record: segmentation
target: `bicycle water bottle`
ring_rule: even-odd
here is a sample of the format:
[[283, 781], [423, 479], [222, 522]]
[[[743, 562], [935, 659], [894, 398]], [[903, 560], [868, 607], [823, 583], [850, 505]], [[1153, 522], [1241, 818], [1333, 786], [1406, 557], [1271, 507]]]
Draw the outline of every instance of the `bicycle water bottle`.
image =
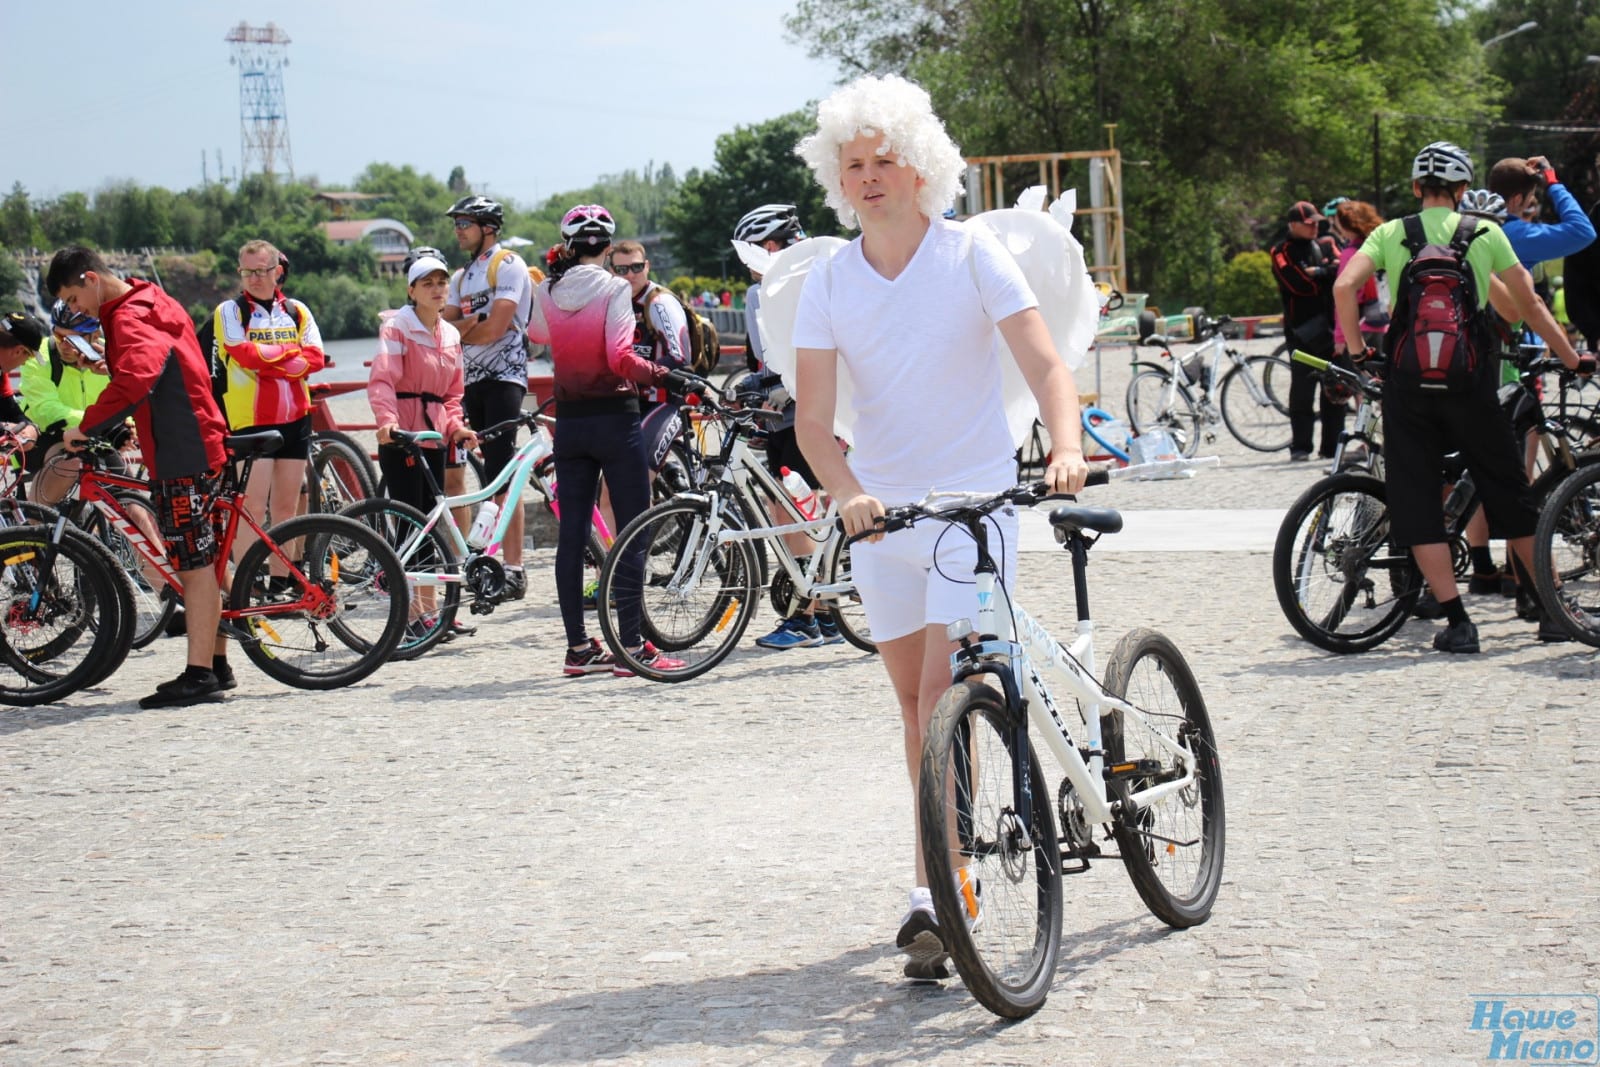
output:
[[486, 500], [481, 504], [467, 538], [469, 546], [475, 549], [481, 549], [485, 547], [498, 519], [499, 507], [493, 500]]
[[816, 494], [802, 476], [787, 467], [781, 467], [782, 485], [802, 513], [807, 519], [815, 518]]

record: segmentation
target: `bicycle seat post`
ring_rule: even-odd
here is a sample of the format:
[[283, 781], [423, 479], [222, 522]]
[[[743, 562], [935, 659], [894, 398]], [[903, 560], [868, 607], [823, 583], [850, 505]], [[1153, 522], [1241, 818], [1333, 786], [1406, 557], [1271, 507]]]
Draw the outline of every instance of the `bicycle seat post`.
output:
[[1087, 562], [1088, 542], [1080, 529], [1068, 535], [1066, 547], [1071, 557], [1071, 561], [1077, 618], [1080, 623], [1091, 620], [1088, 598], [1087, 581]]

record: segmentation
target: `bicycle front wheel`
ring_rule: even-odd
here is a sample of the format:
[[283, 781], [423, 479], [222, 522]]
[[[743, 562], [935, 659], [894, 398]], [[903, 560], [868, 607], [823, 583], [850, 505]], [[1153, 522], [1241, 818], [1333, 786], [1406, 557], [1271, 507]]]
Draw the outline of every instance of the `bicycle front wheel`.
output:
[[[316, 514], [297, 517], [275, 526], [246, 552], [235, 571], [230, 598], [232, 621], [246, 636], [239, 641], [247, 656], [268, 676], [293, 687], [320, 690], [347, 686], [367, 677], [387, 660], [405, 633], [409, 596], [403, 565], [378, 532], [347, 517]], [[297, 566], [304, 580], [291, 580], [291, 588], [272, 582], [269, 567], [276, 548], [283, 562]]]
[[1543, 505], [1535, 535], [1533, 557], [1534, 580], [1542, 606], [1571, 637], [1588, 645], [1600, 648], [1600, 463], [1581, 467], [1562, 481]]
[[[751, 618], [758, 596], [756, 559], [748, 540], [717, 544], [709, 530], [710, 508], [703, 500], [675, 500], [650, 508], [630, 522], [616, 539], [602, 568], [598, 593], [599, 621], [604, 639], [616, 658], [639, 675], [656, 681], [675, 682], [699, 676], [723, 660], [736, 645]], [[680, 665], [666, 669], [647, 661], [623, 643], [619, 608], [634, 597], [640, 605], [640, 636]]]
[[314, 434], [311, 461], [307, 465], [307, 511], [334, 513], [358, 501], [378, 496], [377, 483], [371, 462], [357, 443], [346, 435], [332, 431], [319, 431]]
[[[91, 508], [83, 521], [84, 531], [103, 544], [129, 579], [134, 606], [132, 649], [142, 649], [159, 637], [176, 610], [177, 598], [159, 572], [145, 563], [143, 558], [122, 533], [96, 508]], [[159, 553], [162, 543], [157, 518], [149, 499], [139, 492], [120, 491], [114, 494], [118, 504], [132, 521], [138, 531]]]
[[[392, 655], [397, 660], [415, 659], [430, 650], [448, 635], [459, 608], [461, 593], [461, 566], [450, 539], [437, 527], [427, 527], [427, 517], [409, 504], [384, 498], [376, 498], [355, 503], [338, 513], [374, 529], [396, 553], [407, 576], [410, 602], [406, 631]], [[442, 522], [452, 521], [447, 513]]]
[[1223, 420], [1231, 434], [1242, 444], [1255, 451], [1272, 452], [1286, 450], [1292, 441], [1288, 404], [1290, 368], [1286, 361], [1272, 356], [1261, 355], [1248, 357], [1224, 376], [1220, 388], [1220, 403]]
[[[1162, 634], [1142, 628], [1124, 635], [1114, 649], [1106, 670], [1105, 689], [1140, 710], [1143, 722], [1116, 711], [1102, 717], [1102, 739], [1112, 794], [1122, 805], [1112, 825], [1119, 851], [1137, 892], [1154, 915], [1172, 927], [1185, 928], [1208, 920], [1220, 887], [1225, 849], [1225, 819], [1220, 765], [1214, 736], [1201, 691], [1180, 651]], [[1194, 778], [1189, 786], [1130, 811], [1129, 794], [1183, 777], [1183, 768], [1169, 745], [1184, 749], [1194, 760]]]
[[1384, 482], [1364, 474], [1349, 472], [1323, 479], [1306, 490], [1288, 509], [1276, 539], [1272, 567], [1274, 587], [1281, 609], [1296, 631], [1316, 646], [1340, 654], [1362, 652], [1377, 646], [1399, 629], [1420, 593], [1422, 581], [1408, 551], [1391, 544]]
[[1201, 436], [1201, 417], [1189, 390], [1181, 384], [1171, 385], [1172, 375], [1164, 369], [1146, 366], [1135, 374], [1127, 387], [1126, 398], [1129, 421], [1138, 435], [1160, 429], [1171, 434], [1183, 456], [1192, 457], [1197, 452]]
[[[920, 844], [944, 944], [968, 989], [987, 1009], [1005, 1018], [1026, 1018], [1044, 1005], [1054, 974], [1062, 920], [1060, 849], [1050, 791], [1035, 754], [1030, 751], [1026, 766], [1019, 766], [1016, 753], [1021, 723], [1000, 693], [975, 679], [955, 683], [940, 697], [925, 739], [918, 786]], [[1034, 798], [1026, 817], [1016, 809], [1019, 794]], [[1027, 775], [1027, 794], [1018, 789], [1022, 775]]]

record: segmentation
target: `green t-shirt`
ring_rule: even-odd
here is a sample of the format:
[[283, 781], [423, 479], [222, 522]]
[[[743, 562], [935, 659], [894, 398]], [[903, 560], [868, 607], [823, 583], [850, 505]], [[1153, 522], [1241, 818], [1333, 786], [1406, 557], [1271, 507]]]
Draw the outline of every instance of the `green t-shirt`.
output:
[[[1468, 248], [1467, 262], [1473, 271], [1480, 308], [1486, 306], [1490, 295], [1489, 274], [1501, 272], [1519, 263], [1510, 243], [1500, 227], [1487, 220], [1479, 220], [1479, 235]], [[1359, 251], [1371, 259], [1377, 269], [1386, 271], [1389, 279], [1391, 309], [1400, 289], [1399, 278], [1412, 257], [1404, 245], [1405, 236], [1403, 220], [1397, 218], [1384, 223], [1369, 235]], [[1425, 235], [1430, 243], [1448, 244], [1459, 221], [1458, 213], [1442, 206], [1422, 210], [1420, 214]]]

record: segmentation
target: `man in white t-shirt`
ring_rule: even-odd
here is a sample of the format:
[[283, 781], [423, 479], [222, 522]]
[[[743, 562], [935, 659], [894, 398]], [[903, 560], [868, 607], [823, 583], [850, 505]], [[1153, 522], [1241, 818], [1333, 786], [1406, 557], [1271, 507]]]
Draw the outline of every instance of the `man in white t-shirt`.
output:
[[[500, 204], [484, 196], [463, 197], [445, 213], [454, 220], [458, 245], [468, 258], [467, 265], [453, 273], [443, 317], [456, 325], [461, 335], [465, 390], [462, 403], [470, 427], [477, 432], [521, 414], [528, 384], [528, 326], [534, 289], [525, 263], [516, 253], [498, 242], [504, 214]], [[522, 565], [524, 523], [522, 508], [516, 508], [511, 518], [503, 547], [508, 597], [521, 600], [527, 584]], [[492, 481], [509, 463], [516, 450], [516, 434], [509, 433], [481, 443], [486, 479]], [[447, 463], [446, 490], [451, 496], [465, 491], [464, 465]], [[465, 526], [471, 517], [458, 512], [457, 521]], [[503, 507], [504, 492], [495, 499]]]
[[[1057, 492], [1077, 492], [1085, 483], [1076, 387], [1070, 370], [1057, 353], [1033, 295], [1013, 258], [991, 237], [939, 217], [959, 192], [965, 164], [921, 88], [895, 76], [863, 78], [839, 90], [818, 108], [819, 129], [798, 147], [846, 228], [860, 225], [861, 237], [813, 266], [804, 284], [793, 340], [797, 355], [797, 436], [813, 470], [840, 506], [847, 533], [869, 532], [888, 506], [920, 499], [929, 489], [999, 491], [1014, 484], [1013, 446], [1003, 409], [998, 328], [1036, 399], [1054, 447], [1046, 479]], [[978, 616], [971, 578], [976, 550], [960, 535], [941, 538], [943, 524], [931, 523], [857, 544], [852, 553], [853, 578], [900, 707], [914, 818], [924, 730], [950, 678], [947, 623]], [[896, 944], [911, 957], [905, 972], [912, 978], [944, 977], [946, 955], [919, 844], [915, 857], [916, 883]], [[852, 454], [841, 456], [833, 437], [840, 360], [849, 372], [857, 415]], [[995, 513], [1004, 549], [995, 553], [1006, 581], [1015, 573], [1017, 526], [1015, 514]], [[978, 899], [958, 885], [971, 910]]]

